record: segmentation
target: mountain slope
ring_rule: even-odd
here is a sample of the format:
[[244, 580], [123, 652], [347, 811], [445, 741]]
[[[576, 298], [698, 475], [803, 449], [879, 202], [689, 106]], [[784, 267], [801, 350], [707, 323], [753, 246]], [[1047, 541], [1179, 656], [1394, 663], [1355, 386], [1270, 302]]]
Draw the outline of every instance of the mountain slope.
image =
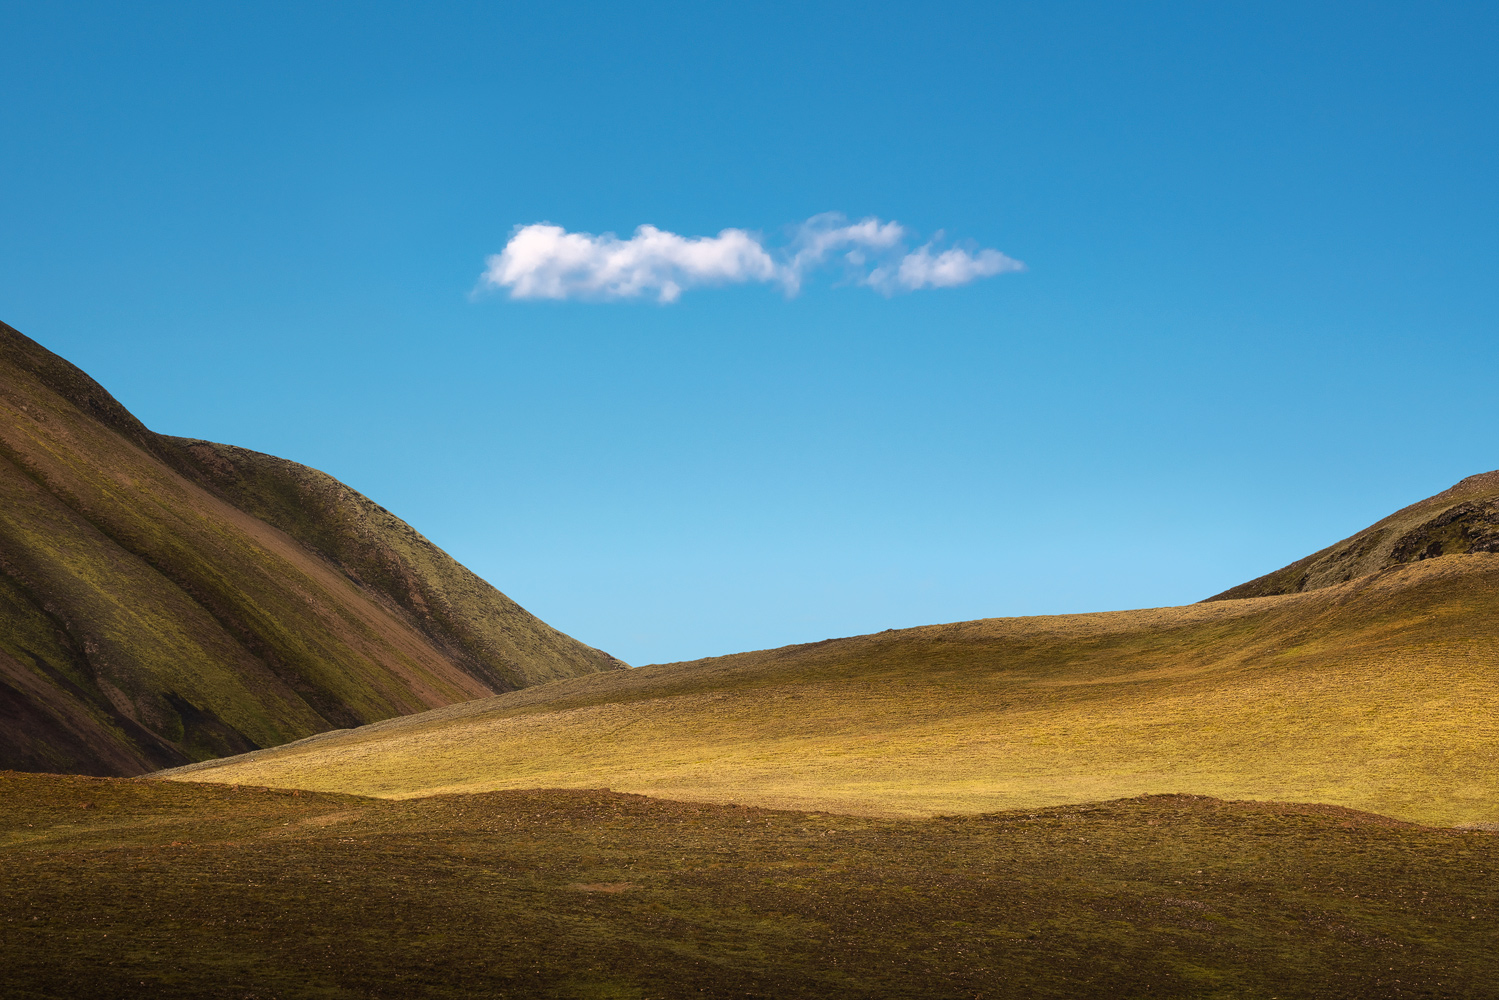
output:
[[176, 469], [233, 505], [288, 534], [299, 543], [328, 559], [362, 588], [391, 603], [447, 656], [497, 690], [510, 690], [539, 682], [623, 665], [544, 624], [385, 509], [327, 474], [283, 459], [232, 446], [179, 438], [161, 438]]
[[622, 663], [543, 624], [380, 507], [322, 473], [251, 451], [154, 435], [88, 376], [9, 327], [0, 325], [0, 768], [124, 775], [298, 739], [312, 734], [510, 690], [542, 680], [622, 667]]
[[1214, 601], [1294, 593], [1326, 587], [1395, 566], [1443, 555], [1499, 552], [1499, 470], [1468, 477], [1447, 490], [1409, 506], [1346, 539], [1280, 569], [1206, 599]]
[[1499, 554], [1433, 557], [1306, 593], [1142, 611], [976, 621], [924, 627], [561, 681], [168, 773], [167, 777], [398, 797], [525, 788], [608, 788], [669, 798], [886, 815], [977, 813], [1174, 792], [1267, 800], [1323, 802], [1440, 825], [1499, 823]]

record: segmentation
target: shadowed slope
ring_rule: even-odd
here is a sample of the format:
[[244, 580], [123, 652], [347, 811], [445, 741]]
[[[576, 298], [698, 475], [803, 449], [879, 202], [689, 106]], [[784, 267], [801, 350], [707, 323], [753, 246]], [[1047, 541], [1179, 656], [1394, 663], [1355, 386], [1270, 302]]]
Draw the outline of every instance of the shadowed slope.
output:
[[877, 814], [931, 815], [1095, 801], [1142, 793], [1183, 791], [1225, 797], [1328, 802], [1438, 825], [1499, 821], [1499, 555], [1443, 556], [1303, 594], [1133, 612], [977, 621], [904, 630], [559, 682], [174, 772], [181, 779], [240, 782], [395, 797], [525, 787], [606, 787], [673, 798]]
[[1499, 909], [1499, 837], [1426, 829], [1343, 809], [1167, 796], [998, 815], [898, 821], [681, 803], [606, 792], [541, 790], [389, 801], [227, 786], [0, 774], [0, 840], [10, 864], [0, 865], [0, 996], [79, 998], [524, 998], [1015, 998], [1274, 998], [1493, 997], [1499, 962], [1492, 935]]
[[283, 531], [309, 549], [327, 558], [364, 590], [389, 603], [453, 661], [497, 690], [511, 690], [543, 681], [625, 666], [619, 661], [579, 642], [538, 620], [387, 510], [325, 473], [286, 460], [237, 447], [181, 438], [158, 438], [172, 452], [176, 467], [238, 508]]
[[1499, 470], [1466, 478], [1446, 491], [1411, 505], [1344, 540], [1282, 568], [1206, 599], [1216, 601], [1302, 592], [1341, 583], [1394, 566], [1444, 555], [1499, 552]]
[[[336, 726], [348, 726], [494, 693], [543, 679], [617, 667], [619, 662], [539, 622], [391, 515], [322, 473], [254, 453], [163, 438], [146, 429], [88, 376], [7, 326], [0, 329], [0, 767], [122, 774], [285, 742]], [[296, 514], [310, 483], [324, 500]]]

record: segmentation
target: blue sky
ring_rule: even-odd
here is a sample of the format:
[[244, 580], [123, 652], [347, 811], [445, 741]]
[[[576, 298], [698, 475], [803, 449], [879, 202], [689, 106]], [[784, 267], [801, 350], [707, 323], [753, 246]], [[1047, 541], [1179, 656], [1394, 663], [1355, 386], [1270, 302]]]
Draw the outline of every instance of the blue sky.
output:
[[[255, 447], [327, 470], [390, 508], [547, 621], [637, 664], [939, 621], [1187, 603], [1279, 566], [1499, 461], [1497, 436], [1499, 17], [1491, 4], [1253, 3], [422, 5], [0, 3], [0, 317], [86, 369], [156, 430]], [[518, 226], [547, 222], [573, 233], [630, 235], [642, 224], [690, 237], [744, 229], [774, 251], [820, 212], [897, 221], [920, 243], [1000, 251], [1027, 267], [953, 287], [881, 293], [834, 269], [811, 274], [796, 295], [765, 281], [685, 288], [679, 298], [516, 300], [480, 279]]]

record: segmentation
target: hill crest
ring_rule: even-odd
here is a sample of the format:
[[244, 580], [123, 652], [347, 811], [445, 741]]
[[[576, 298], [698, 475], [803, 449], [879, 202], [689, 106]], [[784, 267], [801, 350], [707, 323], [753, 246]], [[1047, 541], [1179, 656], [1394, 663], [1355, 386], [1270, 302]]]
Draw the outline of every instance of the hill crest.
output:
[[274, 745], [332, 728], [357, 725], [564, 677], [623, 667], [619, 661], [542, 623], [382, 507], [324, 473], [253, 451], [154, 434], [88, 375], [5, 324], [0, 326], [0, 768], [124, 775]]
[[1444, 491], [1410, 505], [1347, 538], [1288, 565], [1205, 599], [1209, 602], [1304, 592], [1329, 587], [1395, 566], [1441, 556], [1499, 552], [1499, 470], [1469, 476]]

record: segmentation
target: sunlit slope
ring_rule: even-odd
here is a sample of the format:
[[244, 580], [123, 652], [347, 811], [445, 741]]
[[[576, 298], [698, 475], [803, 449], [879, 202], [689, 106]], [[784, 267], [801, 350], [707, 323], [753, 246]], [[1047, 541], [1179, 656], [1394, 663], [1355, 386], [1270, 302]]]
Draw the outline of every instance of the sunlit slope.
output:
[[1391, 567], [1445, 555], [1499, 552], [1499, 470], [1468, 477], [1449, 489], [1408, 506], [1348, 538], [1293, 563], [1207, 599], [1217, 601], [1302, 592], [1341, 583]]
[[168, 439], [150, 432], [85, 373], [0, 323], [0, 769], [134, 774], [488, 695], [540, 680], [620, 666], [616, 661], [536, 620], [390, 514], [323, 474], [257, 453]]
[[980, 621], [919, 628], [564, 681], [175, 772], [181, 779], [249, 783], [395, 797], [523, 787], [601, 787], [681, 799], [911, 815], [989, 811], [1177, 791], [1235, 798], [1326, 802], [1441, 825], [1499, 822], [1499, 555], [1438, 557], [1309, 593], [1145, 611]]

